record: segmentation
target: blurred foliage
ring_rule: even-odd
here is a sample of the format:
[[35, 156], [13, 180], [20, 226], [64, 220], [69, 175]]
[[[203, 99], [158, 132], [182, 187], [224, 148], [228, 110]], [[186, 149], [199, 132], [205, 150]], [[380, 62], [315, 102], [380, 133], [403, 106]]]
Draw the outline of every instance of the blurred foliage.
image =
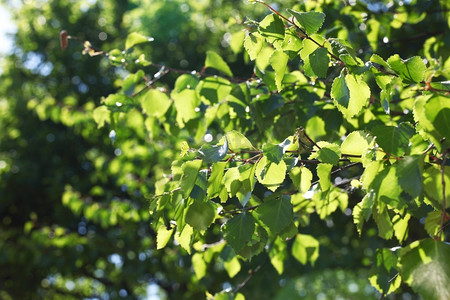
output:
[[[211, 249], [205, 276], [200, 279], [189, 254], [175, 241], [170, 240], [165, 248], [158, 250], [157, 232], [165, 228], [149, 215], [149, 201], [170, 177], [172, 160], [177, 159], [183, 140], [197, 146], [204, 136], [195, 136], [197, 121], [186, 123], [186, 130], [164, 124], [164, 118], [176, 120], [176, 111], [172, 106], [160, 120], [144, 117], [141, 110], [133, 109], [113, 120], [115, 127], [103, 126], [94, 121], [94, 109], [111, 94], [123, 92], [124, 78], [141, 68], [138, 64], [115, 64], [101, 56], [82, 55], [83, 46], [71, 39], [67, 51], [61, 51], [58, 38], [60, 31], [65, 30], [81, 41], [89, 40], [99, 50], [123, 49], [129, 32], [138, 32], [155, 40], [140, 46], [140, 50], [150, 62], [189, 72], [202, 70], [207, 50], [213, 50], [228, 63], [236, 78], [250, 78], [254, 70], [242, 45], [246, 30], [254, 30], [256, 25], [247, 19], [261, 21], [268, 13], [267, 8], [242, 1], [202, 0], [93, 1], [45, 0], [3, 1], [12, 13], [18, 29], [14, 37], [15, 47], [2, 61], [0, 85], [0, 299], [144, 299], [149, 295], [157, 295], [163, 299], [203, 299], [206, 292], [215, 293], [237, 286], [251, 277], [240, 292], [249, 299], [284, 299], [302, 296], [356, 299], [377, 295], [366, 279], [369, 267], [373, 265], [377, 248], [398, 246], [395, 241], [383, 241], [378, 235], [373, 220], [364, 225], [364, 233], [359, 238], [349, 211], [337, 212], [323, 221], [316, 215], [305, 221], [301, 233], [313, 236], [320, 242], [320, 255], [314, 267], [300, 264], [292, 257], [286, 258], [283, 275], [278, 275], [265, 254], [257, 255], [248, 263], [240, 263], [234, 278], [230, 278], [230, 260], [215, 250], [219, 228], [207, 233], [202, 239]], [[347, 1], [319, 1], [327, 4], [325, 25], [327, 37], [337, 37], [359, 46], [360, 56], [367, 56], [375, 51], [384, 58], [398, 52], [404, 57], [420, 55], [430, 60], [434, 57], [448, 58], [449, 38], [441, 9], [447, 8], [445, 1], [413, 1], [412, 5], [395, 6], [406, 13], [393, 13], [384, 1], [357, 1], [352, 11], [342, 7]], [[265, 137], [274, 142], [285, 136], [283, 129], [297, 126], [298, 122], [277, 120], [265, 110], [263, 98], [258, 107], [267, 119], [257, 119], [259, 131], [250, 132], [253, 141]], [[336, 110], [330, 109], [309, 123], [315, 112], [299, 113], [300, 123], [308, 129], [327, 121], [313, 138], [332, 139], [339, 133], [331, 131], [343, 118]], [[216, 138], [221, 135], [229, 120], [226, 112], [222, 112], [223, 119], [214, 122], [207, 128]], [[428, 236], [421, 223], [411, 220], [409, 238], [413, 240]], [[161, 91], [171, 89], [179, 73], [171, 72], [157, 83]], [[304, 6], [296, 1], [279, 1], [278, 10], [284, 13], [288, 7], [299, 11]], [[349, 188], [349, 207], [355, 206], [363, 196], [360, 190]], [[160, 66], [150, 65], [142, 68], [150, 78], [160, 71]], [[264, 131], [268, 119], [277, 123], [272, 132]], [[343, 175], [350, 178], [356, 174], [348, 169]], [[372, 30], [369, 36], [361, 28], [362, 24]], [[319, 4], [307, 2], [308, 10]], [[308, 90], [301, 97], [314, 97]], [[249, 129], [250, 125], [242, 121], [241, 127]], [[134, 90], [144, 85], [140, 81]]]

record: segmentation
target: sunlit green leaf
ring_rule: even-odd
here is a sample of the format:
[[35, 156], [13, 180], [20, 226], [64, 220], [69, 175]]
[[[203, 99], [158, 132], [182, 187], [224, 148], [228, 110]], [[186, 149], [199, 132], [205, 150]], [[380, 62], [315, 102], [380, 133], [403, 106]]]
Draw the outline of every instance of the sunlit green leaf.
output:
[[128, 49], [138, 44], [144, 43], [146, 42], [150, 42], [154, 40], [152, 37], [148, 37], [136, 32], [131, 32], [127, 37], [125, 44], [125, 48]]
[[233, 150], [234, 151], [238, 151], [244, 149], [253, 149], [253, 145], [251, 143], [244, 135], [237, 131], [232, 130], [234, 131], [227, 132], [226, 135], [229, 145], [229, 149]]
[[271, 190], [274, 191], [282, 184], [285, 178], [287, 167], [284, 161], [282, 159], [278, 164], [268, 161], [265, 155], [258, 163], [255, 170], [256, 176], [259, 182]]
[[287, 9], [294, 17], [298, 23], [300, 25], [303, 27], [308, 35], [315, 33], [321, 28], [325, 18], [325, 14], [321, 12], [310, 11], [308, 12], [298, 12], [291, 9]]
[[275, 72], [275, 80], [278, 91], [282, 91], [282, 81], [287, 69], [288, 57], [283, 51], [274, 51], [269, 60], [270, 63]]
[[245, 38], [244, 42], [244, 46], [251, 60], [255, 60], [257, 56], [261, 50], [263, 45], [263, 38], [259, 33], [255, 32], [256, 33], [249, 33]]
[[297, 234], [297, 235], [292, 246], [292, 254], [301, 264], [305, 265], [308, 261], [314, 266], [315, 262], [319, 256], [319, 241], [310, 235], [302, 234]]
[[394, 54], [396, 55], [391, 56], [387, 61], [391, 69], [395, 71], [405, 83], [409, 84], [421, 82], [423, 80], [426, 68], [426, 67], [421, 57], [416, 56], [412, 57], [406, 60], [401, 59], [401, 58], [398, 54]]
[[349, 118], [361, 112], [362, 109], [367, 102], [370, 96], [370, 89], [367, 84], [363, 81], [361, 77], [357, 75], [353, 75], [349, 74], [345, 75], [345, 71], [343, 70], [340, 75], [341, 76], [335, 78], [333, 82], [331, 92], [331, 96], [334, 102], [338, 109], [342, 112], [345, 117]]
[[164, 248], [167, 244], [169, 242], [174, 230], [173, 228], [168, 229], [165, 225], [162, 225], [158, 228], [157, 233], [157, 248], [158, 250]]
[[224, 60], [216, 52], [212, 51], [207, 51], [207, 54], [205, 62], [205, 68], [211, 67], [222, 72], [226, 75], [230, 77], [234, 77], [231, 70]]
[[149, 89], [140, 99], [143, 111], [147, 114], [158, 118], [163, 116], [168, 110], [172, 103], [168, 96], [164, 93], [158, 90], [154, 89]]
[[324, 192], [328, 190], [331, 186], [330, 175], [332, 167], [332, 165], [327, 163], [319, 163], [317, 167], [317, 174], [319, 178], [319, 182], [321, 190]]

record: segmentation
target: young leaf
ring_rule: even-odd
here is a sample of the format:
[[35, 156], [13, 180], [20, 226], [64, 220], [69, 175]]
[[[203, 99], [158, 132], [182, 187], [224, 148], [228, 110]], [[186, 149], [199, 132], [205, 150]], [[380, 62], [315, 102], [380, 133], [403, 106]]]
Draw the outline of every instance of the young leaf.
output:
[[231, 70], [224, 60], [216, 52], [212, 51], [207, 51], [207, 54], [205, 64], [205, 68], [206, 68], [210, 67], [222, 72], [226, 75], [230, 77], [234, 77]]
[[251, 239], [255, 228], [255, 220], [251, 214], [247, 213], [242, 213], [235, 216], [229, 220], [223, 225], [222, 230], [224, 234], [224, 237], [228, 244], [232, 247], [235, 252], [239, 252]]
[[333, 82], [331, 92], [331, 96], [334, 102], [337, 107], [342, 113], [346, 118], [350, 118], [359, 113], [362, 109], [370, 97], [370, 89], [361, 76], [357, 75], [350, 75], [352, 74], [345, 75], [345, 71], [342, 69], [340, 76], [335, 78]]
[[425, 113], [435, 130], [439, 134], [444, 137], [448, 140], [450, 140], [450, 100], [448, 97], [440, 96], [435, 96], [430, 99], [425, 105]]
[[280, 198], [274, 198], [267, 200], [256, 209], [259, 219], [269, 228], [270, 232], [273, 236], [277, 235], [280, 231], [287, 227], [293, 220], [293, 208], [289, 196], [283, 196]]
[[321, 12], [310, 11], [308, 12], [298, 12], [291, 9], [287, 10], [293, 15], [296, 20], [305, 30], [308, 35], [311, 35], [315, 33], [321, 28], [325, 18], [325, 14]]
[[401, 251], [400, 256], [400, 272], [404, 281], [408, 284], [425, 299], [450, 299], [450, 259], [450, 247], [448, 244], [430, 239], [426, 239], [413, 243]]
[[195, 90], [186, 89], [178, 93], [172, 92], [171, 97], [173, 98], [175, 107], [177, 112], [177, 116], [176, 118], [177, 122], [182, 129], [188, 121], [197, 117], [199, 114], [196, 109], [200, 105], [200, 101]]
[[128, 49], [138, 44], [144, 43], [146, 42], [150, 42], [154, 40], [152, 37], [147, 37], [141, 34], [136, 32], [131, 32], [127, 37], [125, 44], [125, 48]]
[[292, 246], [292, 254], [301, 264], [305, 265], [308, 261], [311, 262], [312, 267], [319, 256], [319, 241], [314, 238], [313, 236], [304, 234], [297, 234], [297, 235]]
[[406, 84], [418, 83], [422, 81], [425, 73], [426, 67], [423, 61], [420, 57], [416, 56], [410, 58], [406, 60], [401, 59], [401, 58], [397, 53], [388, 59], [387, 62], [392, 70], [394, 70]]

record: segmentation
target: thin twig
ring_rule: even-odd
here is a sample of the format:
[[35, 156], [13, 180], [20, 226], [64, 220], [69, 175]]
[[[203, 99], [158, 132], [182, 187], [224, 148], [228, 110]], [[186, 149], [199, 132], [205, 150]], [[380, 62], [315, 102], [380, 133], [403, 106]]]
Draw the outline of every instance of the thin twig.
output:
[[443, 204], [441, 220], [440, 233], [440, 237], [442, 237], [444, 225], [446, 218], [447, 213], [446, 212], [446, 193], [445, 174], [445, 165], [447, 160], [449, 149], [447, 149], [447, 150], [443, 155], [443, 159], [440, 170], [441, 174], [442, 186], [442, 190], [443, 200], [442, 198]]
[[234, 289], [233, 294], [236, 294], [240, 289], [244, 287], [247, 283], [253, 276], [256, 273], [260, 270], [262, 266], [265, 262], [264, 260], [262, 263], [258, 265], [255, 269], [251, 270], [249, 270], [249, 274], [247, 278]]

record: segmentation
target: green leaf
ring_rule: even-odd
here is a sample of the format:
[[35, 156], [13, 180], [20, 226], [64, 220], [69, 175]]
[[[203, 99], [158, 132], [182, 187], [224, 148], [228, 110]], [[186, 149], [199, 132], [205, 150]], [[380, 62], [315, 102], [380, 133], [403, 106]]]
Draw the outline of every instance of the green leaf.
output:
[[192, 266], [194, 270], [195, 276], [196, 274], [197, 279], [201, 279], [202, 278], [206, 275], [207, 271], [207, 265], [201, 253], [195, 253], [192, 257], [191, 262], [192, 260]]
[[441, 211], [432, 211], [427, 214], [424, 225], [425, 229], [430, 236], [433, 237], [437, 237], [439, 233], [441, 227], [442, 213]]
[[224, 60], [216, 52], [212, 51], [207, 51], [207, 54], [205, 62], [205, 68], [206, 68], [210, 67], [222, 72], [226, 75], [230, 77], [234, 77], [231, 70]]
[[422, 190], [422, 172], [423, 168], [424, 156], [422, 155], [414, 155], [405, 157], [399, 161], [396, 165], [397, 170], [396, 171], [398, 178], [399, 183], [403, 190], [409, 194], [414, 198], [418, 196]]
[[348, 205], [348, 197], [347, 193], [343, 193], [340, 189], [335, 188], [323, 193], [315, 193], [313, 197], [314, 202], [316, 210], [316, 212], [322, 220], [324, 220], [339, 208], [344, 212]]
[[284, 268], [284, 262], [287, 258], [286, 243], [284, 240], [279, 237], [274, 241], [269, 251], [269, 255], [272, 266], [275, 268], [279, 275], [283, 274]]
[[401, 243], [407, 238], [408, 232], [408, 223], [411, 217], [411, 215], [407, 214], [403, 217], [397, 214], [392, 219], [393, 226], [394, 230], [394, 234], [398, 241]]
[[275, 191], [283, 182], [285, 178], [287, 167], [284, 161], [282, 160], [278, 164], [268, 161], [265, 156], [260, 159], [257, 165], [255, 171], [258, 181], [269, 189]]
[[290, 201], [290, 196], [283, 196], [279, 198], [272, 198], [267, 200], [256, 209], [256, 213], [258, 214], [258, 218], [267, 226], [273, 236], [277, 235], [281, 231], [289, 225], [293, 220], [293, 207]]
[[321, 28], [325, 18], [325, 14], [321, 12], [310, 11], [308, 12], [298, 12], [291, 9], [287, 9], [294, 17], [298, 24], [302, 26], [305, 30], [308, 35], [311, 35], [315, 33]]
[[175, 84], [173, 90], [174, 93], [178, 93], [186, 89], [195, 89], [199, 82], [198, 78], [196, 76], [189, 74], [182, 74], [176, 79]]
[[271, 65], [275, 72], [275, 80], [278, 92], [282, 90], [282, 81], [286, 72], [287, 68], [288, 59], [289, 57], [282, 51], [277, 51], [279, 50], [275, 51], [274, 51], [269, 60], [270, 65]]
[[265, 144], [263, 148], [263, 153], [267, 158], [267, 160], [273, 162], [277, 164], [281, 161], [283, 155], [291, 143], [290, 139], [285, 139], [282, 143], [278, 144]]
[[191, 249], [193, 233], [193, 229], [190, 225], [186, 224], [181, 232], [177, 232], [175, 235], [175, 239], [176, 239], [182, 248], [186, 250], [188, 254], [191, 254]]
[[237, 31], [239, 32], [234, 32], [231, 36], [230, 43], [230, 47], [234, 54], [241, 52], [244, 42], [245, 37], [245, 32], [243, 31]]
[[202, 162], [202, 160], [192, 160], [194, 161], [189, 161], [185, 162], [182, 166], [182, 175], [180, 183], [180, 187], [182, 192], [185, 197], [189, 196], [194, 186], [197, 179]]
[[276, 49], [278, 44], [280, 46], [284, 39], [285, 29], [283, 22], [280, 17], [275, 14], [270, 14], [263, 19], [259, 24], [259, 31], [265, 38], [268, 43], [274, 44]]
[[430, 239], [425, 239], [411, 244], [400, 252], [400, 272], [404, 281], [408, 284], [425, 299], [437, 299], [441, 300], [450, 299], [450, 247], [448, 244]]
[[327, 191], [331, 186], [330, 175], [332, 167], [332, 165], [331, 164], [323, 163], [319, 163], [317, 167], [317, 174], [319, 178], [319, 181], [320, 187], [322, 191], [323, 192]]
[[405, 122], [395, 126], [387, 126], [383, 125], [375, 127], [372, 132], [376, 137], [377, 143], [388, 153], [397, 156], [402, 156], [408, 151], [409, 147], [409, 142], [410, 138], [414, 135], [415, 131], [411, 124]]
[[297, 235], [292, 246], [292, 254], [301, 264], [305, 265], [309, 261], [313, 266], [319, 255], [319, 241], [314, 238], [313, 236], [304, 234], [297, 234]]
[[263, 45], [264, 39], [258, 32], [254, 32], [256, 33], [249, 33], [245, 38], [244, 43], [244, 47], [249, 55], [250, 59], [250, 60], [254, 61], [261, 50]]
[[342, 70], [340, 76], [335, 78], [333, 82], [331, 92], [331, 96], [334, 102], [337, 107], [342, 113], [346, 118], [350, 118], [359, 113], [367, 102], [370, 97], [370, 89], [361, 76], [357, 75], [350, 75], [352, 74], [345, 75], [345, 70]]
[[446, 91], [450, 91], [450, 81], [444, 81], [440, 82], [431, 82], [430, 85], [432, 88], [441, 90]]
[[231, 197], [235, 196], [241, 186], [241, 181], [239, 180], [240, 176], [239, 169], [236, 167], [232, 167], [234, 168], [229, 168], [225, 173], [222, 180], [224, 186]]
[[215, 145], [213, 146], [209, 145], [205, 145], [201, 147], [198, 151], [204, 161], [208, 163], [214, 163], [219, 161], [223, 159], [226, 155], [228, 151], [228, 142], [225, 136], [223, 143], [222, 141], [222, 145]]
[[[442, 176], [441, 171], [439, 166], [432, 165], [425, 169], [422, 174], [423, 178], [423, 188], [424, 192], [427, 197], [432, 203], [435, 209], [442, 210], [443, 193]], [[450, 187], [450, 167], [445, 165], [444, 170], [444, 181], [446, 187]], [[446, 196], [445, 194], [446, 199], [450, 199], [450, 188], [445, 188]], [[450, 208], [450, 201], [446, 201], [446, 208]]]
[[224, 234], [224, 237], [228, 244], [232, 247], [235, 252], [239, 252], [251, 239], [255, 228], [255, 220], [252, 215], [245, 212], [235, 216], [229, 220], [223, 225], [222, 230]]
[[355, 225], [356, 224], [359, 235], [361, 235], [364, 222], [367, 222], [372, 213], [373, 206], [375, 202], [375, 198], [376, 194], [372, 189], [370, 192], [366, 194], [363, 198], [353, 209], [353, 213], [352, 213], [354, 221]]
[[[341, 145], [341, 153], [346, 154], [353, 156], [362, 156], [366, 152], [373, 140], [373, 138], [369, 136], [368, 132], [362, 131], [353, 131], [347, 136]], [[354, 158], [349, 158], [352, 159]]]
[[168, 96], [164, 93], [155, 89], [151, 89], [144, 93], [140, 98], [141, 105], [144, 112], [149, 115], [159, 118], [163, 116], [168, 110], [172, 103]]
[[412, 57], [406, 60], [401, 59], [401, 58], [397, 53], [388, 59], [387, 62], [392, 70], [395, 71], [406, 84], [420, 83], [423, 80], [426, 68], [426, 67], [421, 57], [416, 56]]
[[373, 217], [377, 225], [378, 229], [378, 234], [381, 238], [385, 239], [389, 239], [392, 238], [393, 234], [393, 225], [390, 218], [387, 210], [386, 209], [380, 212], [375, 210], [373, 213]]
[[146, 42], [150, 42], [154, 40], [152, 37], [147, 37], [141, 34], [136, 32], [131, 32], [127, 37], [125, 44], [125, 48], [128, 49], [138, 44], [144, 43]]
[[227, 165], [227, 162], [217, 162], [212, 165], [212, 171], [211, 175], [208, 180], [208, 185], [207, 190], [208, 198], [214, 198], [218, 196], [220, 191], [223, 189], [222, 178], [223, 178], [225, 166]]
[[341, 154], [339, 145], [323, 141], [321, 141], [316, 144], [320, 147], [320, 149], [316, 149], [317, 152], [311, 154], [310, 159], [312, 159], [316, 158], [323, 163], [329, 163], [327, 164], [337, 165], [339, 161], [340, 157]]
[[157, 250], [164, 248], [167, 244], [169, 242], [174, 230], [174, 228], [166, 229], [168, 228], [164, 225], [160, 225], [158, 228], [157, 233], [157, 238], [156, 236], [157, 242]]
[[326, 48], [322, 48], [318, 47], [314, 52], [312, 52], [304, 62], [305, 66], [304, 65], [306, 75], [311, 77], [326, 78], [330, 59], [328, 55], [328, 51]]
[[291, 169], [289, 174], [291, 179], [293, 183], [300, 193], [304, 193], [308, 191], [310, 189], [313, 176], [311, 171], [307, 168], [304, 166], [300, 166], [302, 167], [295, 167]]
[[442, 96], [435, 96], [430, 99], [425, 105], [425, 114], [432, 125], [434, 130], [438, 132], [442, 136], [449, 140], [450, 140], [450, 98]]
[[400, 285], [401, 281], [392, 279], [397, 278], [401, 278], [398, 276], [396, 268], [398, 259], [396, 255], [392, 250], [383, 248], [384, 249], [377, 249], [376, 254], [376, 264], [372, 268], [370, 272], [371, 275], [369, 279], [370, 283], [380, 291], [384, 295], [394, 292]]
[[178, 93], [172, 92], [171, 96], [174, 101], [175, 108], [176, 108], [177, 114], [176, 121], [182, 129], [186, 123], [191, 120], [199, 116], [198, 109], [197, 109], [200, 104], [200, 100], [197, 96], [195, 90], [186, 89]]
[[226, 137], [228, 141], [229, 145], [229, 149], [233, 150], [234, 151], [238, 151], [244, 149], [254, 149], [253, 145], [251, 143], [244, 135], [237, 131], [233, 130], [226, 133]]
[[214, 205], [209, 201], [205, 202], [196, 200], [188, 207], [185, 219], [186, 217], [186, 222], [196, 230], [201, 231], [205, 230], [211, 225], [214, 220], [216, 216], [216, 210]]
[[100, 106], [96, 108], [95, 108], [93, 112], [93, 116], [94, 120], [97, 124], [97, 127], [98, 129], [103, 127], [104, 126], [106, 122], [110, 122], [111, 113], [109, 109], [105, 106]]

